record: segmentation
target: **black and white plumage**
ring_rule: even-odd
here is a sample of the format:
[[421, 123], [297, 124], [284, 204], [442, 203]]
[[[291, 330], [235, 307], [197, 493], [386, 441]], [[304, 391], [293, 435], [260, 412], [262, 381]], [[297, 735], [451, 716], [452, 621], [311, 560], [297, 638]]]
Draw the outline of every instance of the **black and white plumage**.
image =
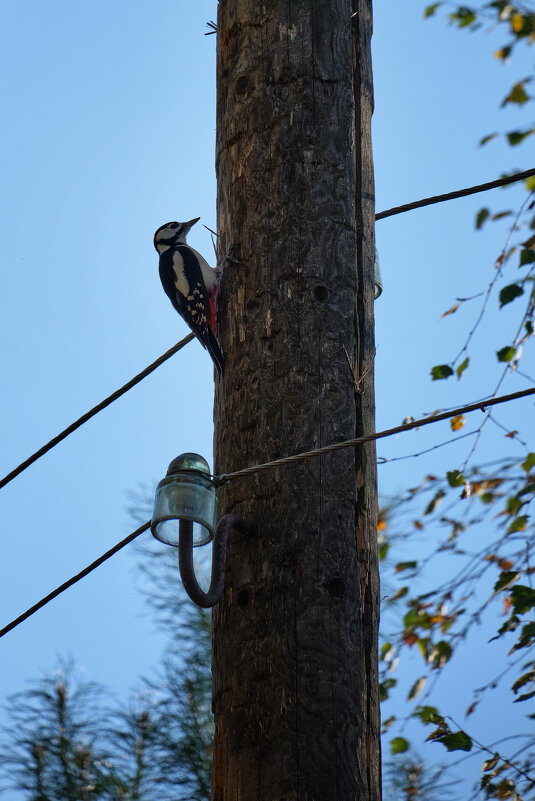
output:
[[219, 270], [210, 267], [200, 253], [186, 243], [186, 236], [190, 229], [201, 218], [196, 218], [187, 222], [169, 222], [158, 228], [154, 236], [154, 245], [159, 255], [159, 274], [164, 289], [176, 311], [181, 315], [194, 334], [208, 351], [220, 375], [224, 368], [224, 358], [216, 336], [217, 317], [216, 302], [219, 280]]

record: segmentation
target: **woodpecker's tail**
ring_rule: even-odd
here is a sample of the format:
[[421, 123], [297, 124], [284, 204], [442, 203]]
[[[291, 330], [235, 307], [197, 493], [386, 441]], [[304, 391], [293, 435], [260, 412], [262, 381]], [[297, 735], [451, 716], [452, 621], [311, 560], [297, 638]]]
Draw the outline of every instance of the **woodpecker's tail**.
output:
[[221, 376], [224, 370], [224, 357], [217, 339], [210, 328], [208, 330], [208, 341], [206, 342], [206, 346], [210, 354], [218, 372], [219, 376]]

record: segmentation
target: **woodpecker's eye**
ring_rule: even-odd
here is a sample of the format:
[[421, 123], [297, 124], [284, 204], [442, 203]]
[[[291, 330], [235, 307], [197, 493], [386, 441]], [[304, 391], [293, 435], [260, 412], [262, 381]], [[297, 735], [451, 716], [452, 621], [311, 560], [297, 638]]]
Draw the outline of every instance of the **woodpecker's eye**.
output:
[[178, 227], [178, 223], [174, 222], [175, 223], [171, 223], [169, 227], [173, 229], [179, 228]]

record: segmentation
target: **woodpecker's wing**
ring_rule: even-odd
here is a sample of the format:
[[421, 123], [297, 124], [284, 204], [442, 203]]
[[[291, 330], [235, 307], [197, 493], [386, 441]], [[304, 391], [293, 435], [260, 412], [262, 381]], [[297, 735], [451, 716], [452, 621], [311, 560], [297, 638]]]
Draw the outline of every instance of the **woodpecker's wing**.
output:
[[165, 292], [169, 298], [173, 306], [178, 313], [182, 314], [182, 309], [180, 301], [180, 293], [178, 293], [175, 284], [176, 276], [173, 267], [173, 250], [166, 250], [159, 258], [159, 273], [161, 282]]
[[204, 347], [207, 348], [219, 372], [222, 373], [224, 361], [219, 344], [210, 327], [211, 311], [210, 304], [199, 263], [194, 252], [186, 245], [180, 245], [166, 251], [160, 255], [159, 269], [162, 285], [172, 304], [185, 321]]

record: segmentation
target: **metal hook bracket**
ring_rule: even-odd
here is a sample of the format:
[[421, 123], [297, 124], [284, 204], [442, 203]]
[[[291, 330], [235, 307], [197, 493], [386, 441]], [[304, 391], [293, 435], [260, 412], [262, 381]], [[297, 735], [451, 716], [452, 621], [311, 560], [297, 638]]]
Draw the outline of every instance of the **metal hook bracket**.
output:
[[239, 514], [230, 513], [225, 515], [219, 520], [213, 542], [211, 579], [208, 591], [204, 592], [199, 585], [195, 573], [193, 561], [193, 525], [191, 521], [180, 519], [179, 526], [178, 561], [181, 578], [185, 589], [191, 600], [197, 605], [203, 608], [209, 608], [217, 604], [223, 594], [228, 541], [231, 530], [235, 529], [242, 534], [250, 534], [253, 527], [252, 523], [243, 519]]

